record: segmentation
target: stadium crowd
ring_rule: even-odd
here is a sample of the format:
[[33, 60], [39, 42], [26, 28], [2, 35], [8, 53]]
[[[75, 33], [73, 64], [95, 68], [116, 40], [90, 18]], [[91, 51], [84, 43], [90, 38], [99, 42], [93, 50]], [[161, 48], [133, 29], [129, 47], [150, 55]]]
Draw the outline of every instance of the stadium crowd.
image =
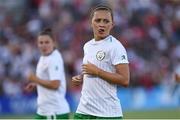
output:
[[[81, 72], [82, 56], [83, 56], [82, 47], [84, 43], [92, 38], [92, 32], [88, 23], [88, 19], [90, 8], [100, 3], [105, 3], [105, 0], [27, 0], [29, 1], [20, 0], [16, 1], [12, 0], [0, 0], [0, 95], [15, 96], [24, 94], [28, 96], [28, 93], [24, 92], [24, 86], [27, 82], [26, 77], [27, 73], [31, 70], [35, 70], [35, 66], [37, 62], [39, 55], [36, 44], [36, 38], [40, 30], [46, 27], [52, 27], [56, 36], [58, 48], [62, 54], [65, 64], [67, 84], [68, 84], [68, 93], [76, 92], [80, 92], [79, 88], [74, 88], [71, 84], [71, 77]], [[130, 87], [136, 87], [141, 86], [149, 90], [155, 86], [162, 85], [173, 84], [172, 76], [174, 71], [180, 62], [180, 37], [180, 0], [109, 0], [108, 4], [110, 4], [114, 11], [114, 15], [115, 25], [112, 34], [121, 41], [127, 50], [130, 64], [131, 78], [130, 83]]]

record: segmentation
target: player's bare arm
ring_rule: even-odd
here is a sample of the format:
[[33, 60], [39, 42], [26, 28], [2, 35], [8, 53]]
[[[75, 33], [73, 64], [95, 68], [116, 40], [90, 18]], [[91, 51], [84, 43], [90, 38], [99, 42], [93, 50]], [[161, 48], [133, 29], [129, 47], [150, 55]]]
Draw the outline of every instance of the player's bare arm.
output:
[[54, 90], [58, 89], [60, 85], [60, 81], [58, 80], [50, 80], [52, 81], [46, 80], [42, 80], [35, 75], [34, 73], [30, 73], [28, 77], [28, 78], [30, 81], [38, 84], [49, 89], [54, 89]]
[[81, 74], [82, 75], [77, 75], [72, 77], [72, 81], [73, 85], [78, 85], [82, 84], [83, 80], [83, 75]]
[[176, 74], [175, 73], [175, 78], [176, 82], [179, 82], [180, 84], [180, 75]]
[[127, 87], [129, 84], [129, 68], [128, 64], [119, 64], [115, 66], [116, 70], [116, 73], [113, 73], [107, 72], [99, 68], [93, 64], [89, 62], [87, 63], [89, 64], [83, 64], [82, 66], [83, 74], [88, 74], [100, 77], [101, 78], [104, 80], [105, 80], [110, 83], [125, 86], [123, 87]]

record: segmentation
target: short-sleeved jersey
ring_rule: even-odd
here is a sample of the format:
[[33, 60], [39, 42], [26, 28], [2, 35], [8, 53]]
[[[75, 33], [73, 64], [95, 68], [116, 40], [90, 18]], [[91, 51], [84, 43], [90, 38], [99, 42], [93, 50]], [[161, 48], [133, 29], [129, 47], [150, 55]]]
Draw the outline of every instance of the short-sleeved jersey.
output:
[[37, 86], [37, 90], [38, 94], [37, 104], [38, 108], [37, 113], [41, 115], [51, 115], [68, 113], [70, 110], [69, 111], [69, 106], [65, 98], [66, 88], [66, 83], [64, 69], [64, 64], [61, 55], [58, 50], [54, 50], [50, 55], [46, 56], [41, 56], [39, 61], [37, 67], [36, 73], [37, 77], [43, 80], [50, 80], [48, 81], [55, 80], [60, 80], [60, 87], [56, 90], [49, 89], [44, 87], [40, 85]]
[[[123, 116], [121, 108], [120, 101], [117, 96], [117, 85], [113, 84], [111, 84], [100, 78], [95, 76], [89, 75], [84, 75], [83, 80], [83, 85], [81, 94], [82, 94], [79, 105], [76, 112], [78, 113], [85, 114], [93, 115], [103, 117], [116, 117]], [[84, 45], [84, 53], [83, 64], [86, 64], [88, 61], [93, 64], [107, 72], [115, 73], [115, 65], [120, 64], [124, 64], [128, 63], [128, 60], [126, 51], [122, 44], [115, 38], [113, 36], [109, 35], [109, 36], [102, 40], [98, 41], [96, 41], [93, 39], [88, 42]]]

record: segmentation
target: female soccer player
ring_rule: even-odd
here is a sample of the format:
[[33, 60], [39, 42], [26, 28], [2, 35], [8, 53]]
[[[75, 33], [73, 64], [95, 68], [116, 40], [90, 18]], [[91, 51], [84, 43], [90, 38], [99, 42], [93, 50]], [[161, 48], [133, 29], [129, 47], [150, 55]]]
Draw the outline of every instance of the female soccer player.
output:
[[117, 85], [128, 87], [129, 83], [129, 73], [128, 60], [125, 48], [123, 46], [119, 41], [110, 34], [110, 32], [113, 27], [113, 15], [112, 11], [109, 7], [105, 6], [98, 6], [91, 12], [91, 24], [93, 31], [94, 35], [94, 39], [87, 42], [84, 46], [84, 55], [82, 69], [82, 75], [73, 76], [72, 80], [75, 84], [83, 82], [82, 91], [82, 95], [76, 112], [74, 118], [77, 119], [121, 119], [123, 115], [121, 107], [120, 102], [117, 96]]
[[37, 90], [38, 94], [37, 103], [38, 108], [37, 109], [36, 119], [68, 119], [69, 113], [70, 111], [68, 103], [66, 99], [65, 100], [66, 87], [66, 83], [64, 69], [64, 65], [62, 57], [60, 53], [55, 47], [55, 41], [52, 34], [52, 30], [48, 28], [41, 32], [38, 37], [37, 41], [38, 47], [42, 55], [39, 60], [38, 64], [37, 65], [36, 74], [32, 73], [29, 74], [28, 79], [33, 83], [31, 83], [26, 86], [26, 90], [30, 91], [34, 89], [37, 85]]

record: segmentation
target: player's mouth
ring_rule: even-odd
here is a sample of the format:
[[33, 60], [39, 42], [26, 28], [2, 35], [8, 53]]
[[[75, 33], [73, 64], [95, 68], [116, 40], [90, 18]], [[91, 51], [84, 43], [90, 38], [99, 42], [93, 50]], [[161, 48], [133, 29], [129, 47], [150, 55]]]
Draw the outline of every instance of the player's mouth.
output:
[[44, 53], [47, 53], [49, 51], [46, 49], [42, 49], [43, 54]]
[[98, 32], [100, 34], [102, 34], [106, 31], [103, 29], [99, 29]]

